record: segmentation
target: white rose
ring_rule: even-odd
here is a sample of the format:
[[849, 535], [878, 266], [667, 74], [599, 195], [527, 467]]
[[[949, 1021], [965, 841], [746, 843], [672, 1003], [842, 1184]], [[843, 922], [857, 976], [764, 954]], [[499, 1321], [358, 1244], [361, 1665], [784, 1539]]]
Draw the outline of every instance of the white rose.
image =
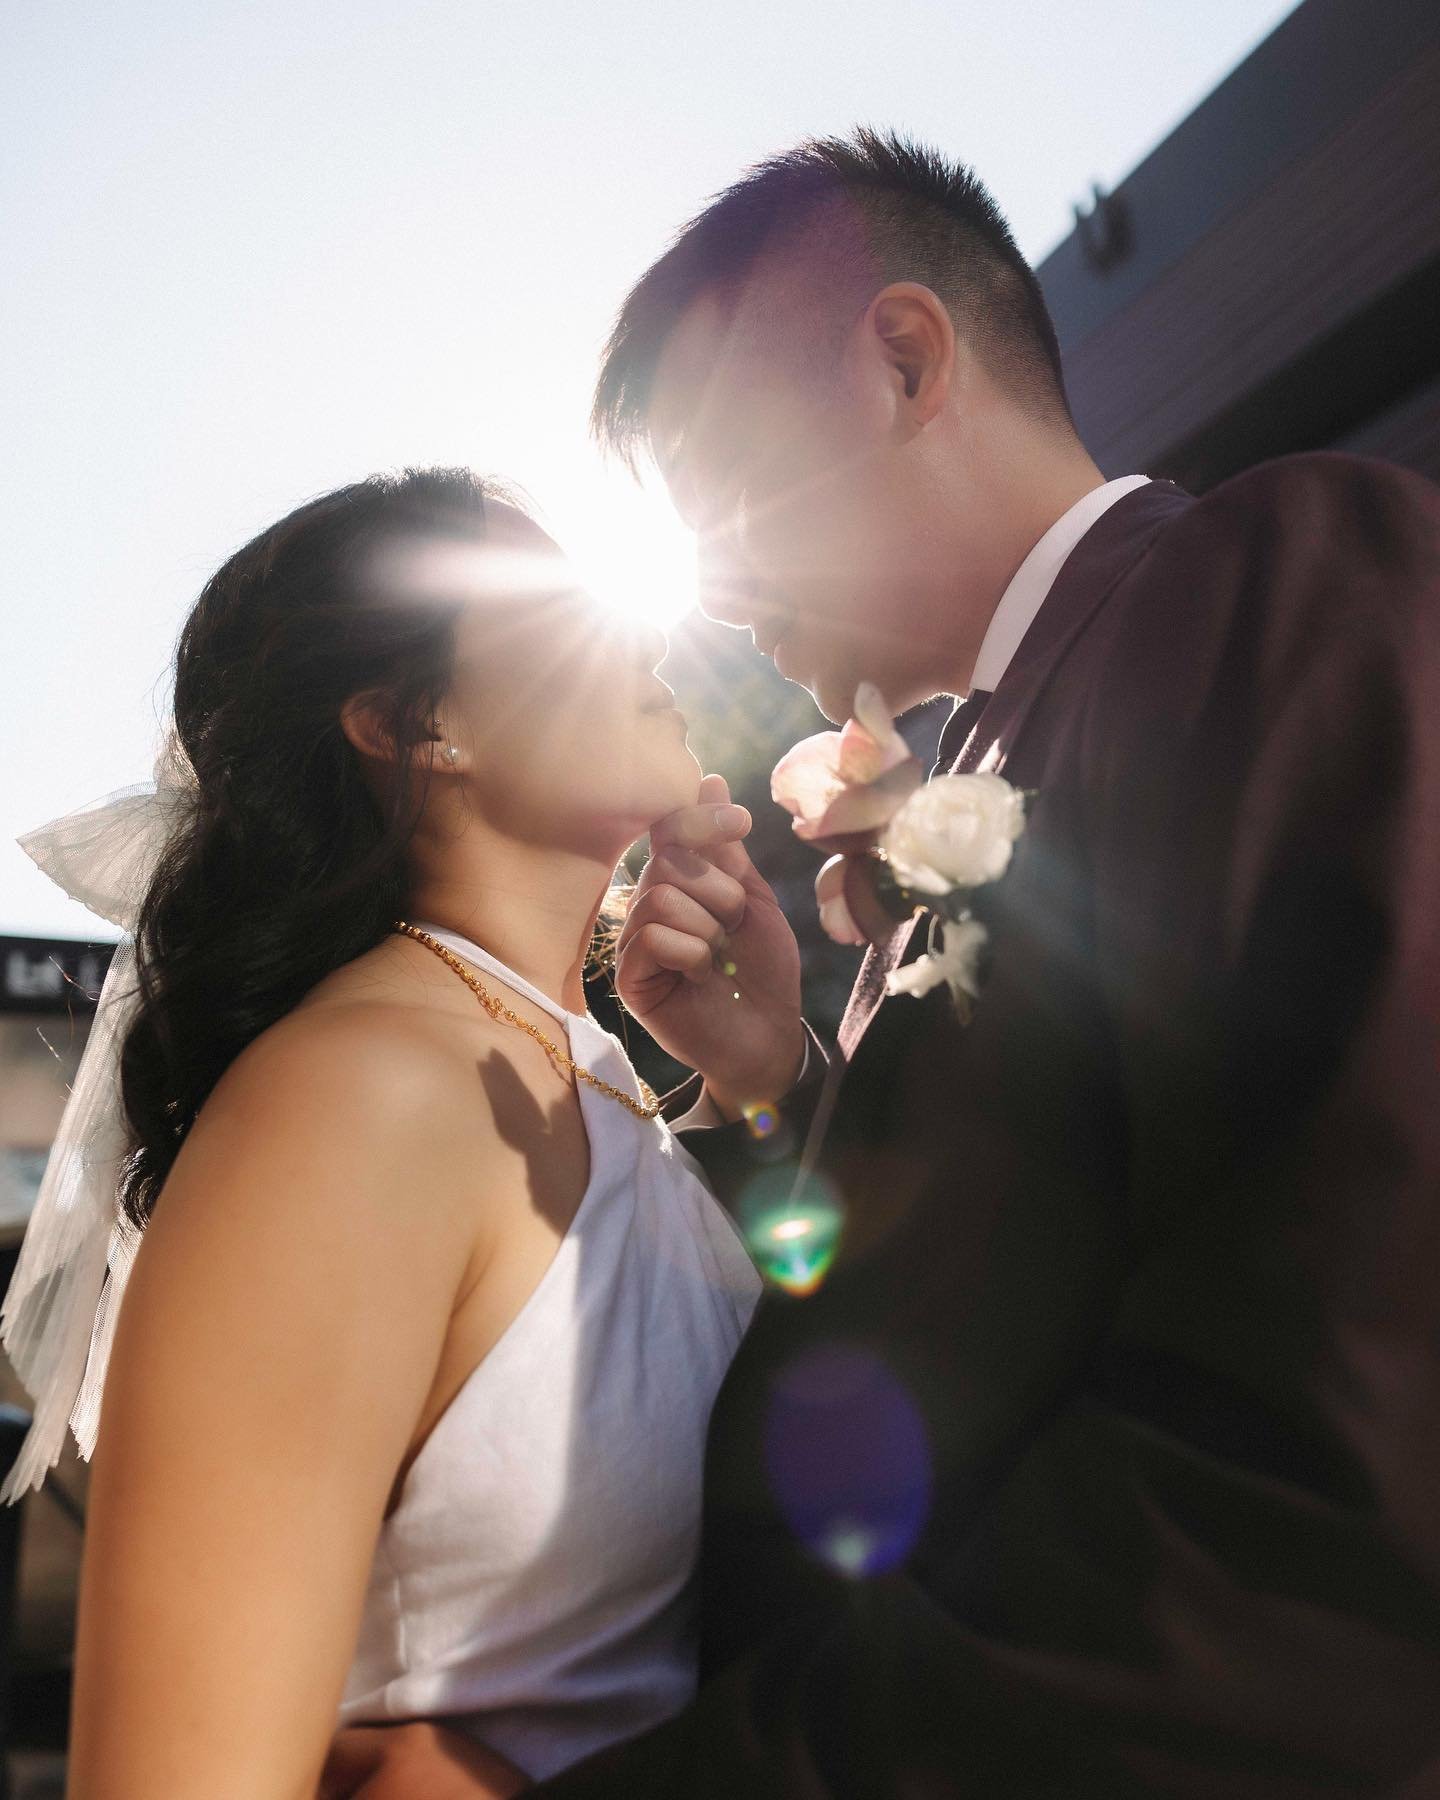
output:
[[1000, 878], [1008, 867], [1014, 842], [1024, 828], [1024, 796], [1001, 777], [990, 773], [936, 776], [909, 796], [887, 825], [880, 841], [897, 878], [904, 886], [920, 893], [943, 894], [956, 887], [969, 889]]

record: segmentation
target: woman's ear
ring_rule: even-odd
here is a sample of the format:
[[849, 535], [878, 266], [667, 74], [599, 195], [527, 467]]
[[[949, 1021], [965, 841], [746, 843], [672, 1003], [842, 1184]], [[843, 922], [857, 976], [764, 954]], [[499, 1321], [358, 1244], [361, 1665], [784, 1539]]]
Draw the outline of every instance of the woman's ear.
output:
[[[340, 730], [365, 760], [391, 767], [396, 759], [396, 744], [385, 719], [385, 707], [379, 693], [355, 693], [340, 709]], [[460, 748], [445, 737], [445, 729], [437, 719], [436, 728], [410, 750], [410, 760], [423, 765], [429, 763], [438, 769], [459, 769], [461, 754]]]
[[897, 403], [913, 426], [926, 425], [940, 412], [950, 394], [956, 371], [957, 345], [954, 326], [947, 308], [931, 289], [919, 283], [905, 282], [891, 284], [874, 297], [863, 321], [869, 334], [872, 352], [880, 357], [895, 384]]
[[343, 703], [340, 714], [341, 729], [350, 744], [367, 761], [393, 765], [397, 759], [397, 752], [393, 737], [385, 725], [379, 693], [367, 692], [354, 695]]

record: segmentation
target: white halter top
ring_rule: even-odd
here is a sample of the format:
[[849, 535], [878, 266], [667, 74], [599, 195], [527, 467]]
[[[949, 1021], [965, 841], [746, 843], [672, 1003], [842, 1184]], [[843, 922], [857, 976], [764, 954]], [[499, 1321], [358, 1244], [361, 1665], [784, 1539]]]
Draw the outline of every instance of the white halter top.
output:
[[[523, 1307], [438, 1419], [407, 1472], [396, 1509], [381, 1525], [340, 1723], [436, 1715], [484, 1740], [537, 1780], [681, 1710], [696, 1686], [692, 1575], [698, 1547], [703, 1449], [711, 1405], [762, 1287], [736, 1231], [663, 1121], [643, 1121], [585, 1082], [576, 1089], [591, 1152], [588, 1185], [556, 1255]], [[430, 924], [424, 927], [461, 958], [501, 979], [564, 1024], [574, 1060], [639, 1099], [638, 1081], [619, 1041], [584, 1014], [569, 1014], [474, 943]]]

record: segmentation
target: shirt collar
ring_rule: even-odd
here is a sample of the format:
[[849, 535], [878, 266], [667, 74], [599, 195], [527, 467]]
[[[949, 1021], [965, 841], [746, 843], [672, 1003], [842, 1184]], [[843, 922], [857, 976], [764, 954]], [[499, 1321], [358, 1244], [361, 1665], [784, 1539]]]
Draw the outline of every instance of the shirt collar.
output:
[[971, 691], [994, 691], [1069, 556], [1096, 521], [1122, 496], [1151, 481], [1149, 476], [1136, 474], [1110, 480], [1083, 495], [1047, 529], [1025, 558], [1001, 596], [981, 644], [971, 680]]

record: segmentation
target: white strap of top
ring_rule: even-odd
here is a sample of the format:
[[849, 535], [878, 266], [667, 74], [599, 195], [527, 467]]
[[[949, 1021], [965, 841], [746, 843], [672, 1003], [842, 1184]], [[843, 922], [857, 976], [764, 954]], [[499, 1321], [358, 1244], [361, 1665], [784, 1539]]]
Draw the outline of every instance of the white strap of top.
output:
[[579, 1015], [571, 1014], [486, 950], [457, 933], [426, 921], [412, 921], [457, 955], [502, 980], [558, 1021], [567, 1025]]

